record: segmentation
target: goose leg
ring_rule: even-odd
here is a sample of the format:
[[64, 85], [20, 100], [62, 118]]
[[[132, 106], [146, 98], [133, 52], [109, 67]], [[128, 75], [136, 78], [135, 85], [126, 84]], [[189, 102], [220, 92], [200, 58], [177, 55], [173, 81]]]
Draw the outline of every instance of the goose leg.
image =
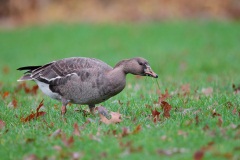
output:
[[64, 115], [65, 115], [65, 114], [67, 111], [66, 107], [69, 102], [70, 101], [63, 98], [62, 99], [62, 103], [61, 114]]
[[93, 104], [94, 105], [89, 105], [90, 113], [94, 115], [94, 111], [95, 105]]

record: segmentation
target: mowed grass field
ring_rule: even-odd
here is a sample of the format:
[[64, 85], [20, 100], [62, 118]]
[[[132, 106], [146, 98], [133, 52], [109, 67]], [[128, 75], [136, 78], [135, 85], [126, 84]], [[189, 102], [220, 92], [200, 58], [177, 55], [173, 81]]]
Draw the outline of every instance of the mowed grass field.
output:
[[[27, 158], [52, 159], [198, 159], [240, 159], [240, 92], [240, 65], [240, 23], [232, 22], [162, 22], [164, 23], [105, 25], [77, 24], [73, 25], [59, 24], [44, 26], [35, 26], [18, 29], [0, 31], [0, 159], [23, 159]], [[61, 103], [51, 99], [38, 90], [36, 94], [27, 93], [22, 89], [17, 89], [19, 85], [17, 79], [23, 74], [17, 68], [28, 65], [41, 65], [60, 58], [77, 57], [92, 57], [100, 59], [113, 66], [120, 60], [135, 57], [143, 57], [148, 60], [152, 68], [159, 76], [158, 80], [147, 77], [141, 78], [128, 74], [126, 88], [118, 95], [99, 105], [105, 106], [108, 110], [122, 114], [122, 122], [108, 125], [101, 122], [98, 113], [94, 116], [84, 114], [88, 107], [73, 104], [67, 107], [68, 111], [63, 119], [60, 113]], [[21, 121], [37, 109], [39, 103], [43, 100], [44, 106], [39, 109], [47, 114], [27, 122]], [[158, 98], [168, 97], [164, 100], [171, 106], [170, 117], [167, 119]], [[161, 113], [154, 122], [153, 109]], [[34, 86], [35, 82], [26, 82], [28, 88]], [[74, 125], [79, 127], [80, 133], [74, 130]]]

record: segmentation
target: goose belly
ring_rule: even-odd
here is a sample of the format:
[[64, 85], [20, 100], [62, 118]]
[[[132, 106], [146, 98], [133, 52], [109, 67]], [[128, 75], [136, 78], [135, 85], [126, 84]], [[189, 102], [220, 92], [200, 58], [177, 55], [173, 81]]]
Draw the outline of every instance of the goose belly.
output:
[[61, 100], [61, 95], [58, 94], [53, 92], [49, 89], [49, 84], [44, 83], [37, 80], [35, 80], [35, 81], [42, 92], [46, 95], [54, 99]]

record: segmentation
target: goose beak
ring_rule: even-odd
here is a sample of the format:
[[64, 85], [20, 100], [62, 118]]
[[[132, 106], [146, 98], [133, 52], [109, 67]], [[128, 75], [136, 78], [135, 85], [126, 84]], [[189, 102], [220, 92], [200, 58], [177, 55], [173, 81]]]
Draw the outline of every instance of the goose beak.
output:
[[158, 78], [158, 75], [154, 72], [153, 71], [150, 66], [146, 65], [146, 68], [144, 70], [144, 75], [149, 76], [154, 78]]

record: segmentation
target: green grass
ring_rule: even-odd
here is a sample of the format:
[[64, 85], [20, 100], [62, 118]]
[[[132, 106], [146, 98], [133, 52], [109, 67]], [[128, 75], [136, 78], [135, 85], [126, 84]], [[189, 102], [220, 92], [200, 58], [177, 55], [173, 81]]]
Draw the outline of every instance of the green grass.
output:
[[[194, 153], [210, 143], [215, 143], [207, 149], [204, 155], [204, 159], [239, 159], [240, 136], [239, 122], [240, 101], [239, 94], [233, 94], [232, 84], [240, 85], [240, 69], [239, 65], [240, 55], [240, 23], [234, 22], [163, 22], [165, 23], [147, 24], [97, 25], [84, 24], [74, 25], [59, 24], [41, 27], [37, 26], [12, 30], [4, 30], [0, 31], [0, 81], [0, 93], [2, 94], [6, 91], [10, 92], [9, 96], [4, 99], [0, 95], [0, 119], [6, 123], [5, 127], [0, 130], [0, 159], [21, 159], [29, 155], [33, 154], [42, 159], [71, 159], [73, 152], [81, 153], [83, 159], [193, 159]], [[27, 65], [38, 65], [66, 57], [74, 56], [96, 57], [113, 66], [122, 59], [140, 56], [148, 59], [153, 69], [159, 75], [158, 82], [162, 93], [167, 89], [173, 95], [166, 101], [172, 106], [171, 117], [167, 119], [161, 115], [161, 121], [154, 123], [151, 116], [151, 110], [145, 107], [147, 103], [162, 113], [161, 107], [153, 103], [158, 100], [156, 80], [149, 78], [138, 79], [129, 74], [125, 90], [118, 95], [103, 103], [109, 111], [119, 111], [123, 116], [123, 121], [118, 124], [106, 125], [99, 122], [99, 116], [92, 116], [84, 117], [82, 113], [73, 111], [81, 106], [76, 105], [69, 106], [65, 121], [60, 117], [60, 102], [52, 100], [44, 95], [39, 90], [37, 95], [26, 94], [24, 91], [14, 92], [18, 84], [16, 80], [23, 74], [15, 69]], [[69, 147], [65, 146], [60, 137], [54, 137], [48, 136], [60, 128], [69, 138], [72, 134], [75, 121], [80, 127], [90, 118], [91, 122], [82, 130], [80, 137], [74, 136], [74, 143]], [[34, 111], [42, 99], [44, 99], [44, 108], [40, 109], [48, 113], [44, 116], [27, 123], [20, 122], [20, 117], [25, 117]], [[140, 124], [142, 128], [139, 133], [121, 137], [123, 128], [127, 127], [131, 132]], [[190, 84], [190, 93], [184, 96], [180, 93], [182, 84]], [[202, 88], [213, 87], [213, 92], [211, 96], [205, 96], [202, 92]], [[218, 125], [218, 116], [212, 117], [213, 110], [220, 114], [223, 121], [222, 126]], [[10, 104], [14, 97], [18, 103], [17, 109], [12, 108]], [[157, 153], [160, 149], [172, 152], [169, 156]], [[55, 150], [53, 146], [60, 146], [62, 151]], [[3, 72], [4, 68], [10, 68], [8, 73]], [[199, 118], [199, 122], [196, 126], [196, 114]], [[208, 130], [202, 130], [206, 125], [210, 126]], [[131, 141], [132, 145], [122, 146], [127, 143]], [[33, 86], [34, 82], [28, 82], [29, 86]], [[238, 111], [233, 114], [234, 107]], [[119, 99], [124, 105], [118, 104]], [[98, 137], [95, 141], [92, 136]], [[86, 105], [80, 107], [87, 109]], [[111, 133], [116, 130], [116, 135]]]

